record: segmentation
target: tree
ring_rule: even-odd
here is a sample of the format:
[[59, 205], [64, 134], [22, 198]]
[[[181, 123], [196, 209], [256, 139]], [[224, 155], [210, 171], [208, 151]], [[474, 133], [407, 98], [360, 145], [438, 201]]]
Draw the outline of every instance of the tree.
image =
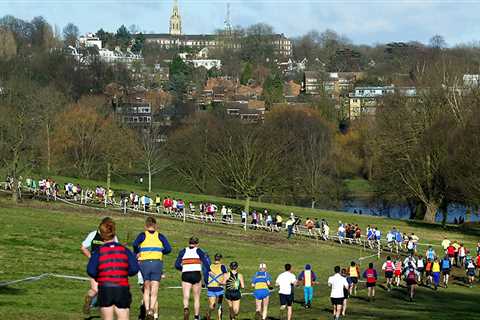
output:
[[2, 46], [0, 46], [0, 60], [8, 60], [16, 56], [17, 52], [17, 47], [15, 39], [13, 34], [11, 31], [6, 29], [7, 28], [0, 27], [0, 43], [2, 43]]
[[209, 166], [210, 174], [215, 178], [216, 182], [228, 191], [245, 198], [245, 211], [249, 211], [251, 199], [255, 197], [259, 197], [263, 195], [275, 185], [275, 180], [278, 176], [284, 157], [284, 149], [277, 144], [268, 143], [268, 132], [264, 131], [261, 127], [250, 126], [246, 127], [238, 121], [224, 121], [220, 126], [214, 137], [214, 140], [211, 145], [212, 151], [212, 156], [209, 160]]
[[75, 25], [72, 23], [68, 23], [63, 29], [63, 34], [64, 44], [67, 46], [74, 46], [75, 48], [79, 35], [79, 28]]
[[206, 193], [210, 177], [209, 162], [211, 155], [211, 145], [215, 136], [218, 131], [217, 124], [217, 120], [212, 114], [197, 114], [189, 123], [175, 131], [168, 139], [165, 152], [168, 159], [171, 165], [171, 169], [185, 182], [196, 189], [200, 193]]
[[431, 48], [436, 49], [443, 49], [447, 47], [447, 44], [443, 36], [439, 35], [435, 35], [429, 40], [429, 44]]
[[268, 25], [260, 23], [251, 26], [246, 30], [245, 35], [242, 39], [242, 44], [240, 52], [240, 55], [244, 61], [247, 61], [253, 63], [265, 64], [268, 61], [273, 63], [274, 57], [273, 32], [273, 28]]
[[245, 85], [249, 84], [249, 82], [253, 77], [253, 68], [251, 64], [252, 63], [247, 62], [244, 66], [242, 72], [240, 80], [241, 85]]
[[26, 79], [17, 78], [12, 80], [5, 85], [6, 94], [0, 96], [0, 111], [3, 115], [0, 118], [0, 158], [2, 161], [1, 166], [6, 168], [8, 174], [12, 180], [12, 200], [15, 204], [18, 200], [19, 182], [21, 175], [28, 171], [34, 166], [35, 156], [35, 140], [31, 138], [32, 132], [36, 132], [38, 124], [35, 117], [36, 95], [39, 91], [34, 84]]
[[283, 89], [283, 82], [278, 75], [269, 75], [266, 79], [263, 85], [263, 94], [265, 101], [265, 105], [269, 108], [275, 103], [282, 102], [284, 98]]
[[145, 170], [148, 176], [148, 192], [151, 192], [152, 188], [152, 177], [162, 171], [166, 166], [165, 158], [162, 155], [160, 142], [161, 131], [155, 128], [151, 128], [145, 130], [139, 134], [139, 141], [138, 145], [140, 146], [139, 154], [142, 166]]

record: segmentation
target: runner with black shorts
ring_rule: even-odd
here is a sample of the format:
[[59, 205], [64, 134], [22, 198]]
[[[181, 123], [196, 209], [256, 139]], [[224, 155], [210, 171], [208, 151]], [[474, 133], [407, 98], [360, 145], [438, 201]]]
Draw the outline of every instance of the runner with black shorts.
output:
[[296, 276], [292, 272], [292, 268], [290, 264], [285, 264], [285, 271], [278, 276], [276, 280], [276, 285], [279, 286], [280, 310], [281, 314], [283, 310], [287, 309], [287, 320], [291, 320], [293, 311], [292, 305], [294, 300], [294, 296], [293, 287], [297, 284], [297, 280]]
[[115, 316], [119, 320], [129, 320], [129, 310], [132, 299], [129, 287], [128, 277], [137, 274], [139, 270], [139, 265], [133, 253], [124, 246], [115, 241], [115, 224], [111, 221], [101, 225], [99, 230], [103, 240], [105, 243], [93, 252], [88, 264], [87, 269], [88, 275], [96, 280], [98, 284], [98, 301], [103, 320], [113, 320]]
[[385, 262], [382, 267], [382, 269], [385, 273], [386, 283], [388, 292], [389, 291], [391, 291], [392, 282], [393, 278], [394, 271], [395, 269], [395, 265], [390, 256], [387, 256], [387, 260]]
[[369, 268], [364, 271], [363, 276], [366, 280], [366, 285], [368, 292], [368, 300], [370, 301], [374, 299], [375, 297], [375, 289], [376, 283], [378, 278], [377, 273], [373, 266], [373, 263], [369, 263]]
[[335, 266], [334, 270], [335, 274], [329, 277], [328, 282], [328, 286], [331, 287], [331, 292], [330, 296], [333, 307], [333, 311], [334, 319], [339, 320], [342, 313], [343, 304], [345, 296], [345, 290], [349, 290], [349, 285], [346, 278], [340, 274], [340, 266]]
[[244, 288], [244, 279], [242, 274], [238, 273], [238, 262], [230, 262], [230, 271], [228, 277], [226, 281], [225, 290], [225, 298], [229, 306], [230, 315], [230, 319], [236, 320], [239, 313], [241, 296], [241, 292], [240, 290]]
[[202, 266], [204, 271], [209, 272], [209, 268], [210, 264], [204, 252], [198, 247], [199, 243], [199, 239], [195, 237], [191, 237], [189, 240], [189, 246], [180, 251], [175, 264], [176, 269], [182, 272], [182, 286], [183, 296], [184, 318], [185, 320], [189, 320], [189, 308], [190, 292], [193, 291], [195, 320], [200, 320], [200, 297], [202, 274]]

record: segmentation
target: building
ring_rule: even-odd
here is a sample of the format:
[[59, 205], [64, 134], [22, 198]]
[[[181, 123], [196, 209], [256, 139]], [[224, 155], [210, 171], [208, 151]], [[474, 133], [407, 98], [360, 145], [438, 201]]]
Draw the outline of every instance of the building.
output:
[[463, 77], [463, 83], [464, 87], [474, 88], [475, 87], [479, 87], [480, 83], [480, 75], [478, 74], [464, 74]]
[[302, 85], [302, 91], [306, 94], [314, 95], [319, 94], [321, 93], [322, 87], [322, 81], [321, 76], [319, 72], [311, 71], [305, 71], [304, 74]]
[[385, 96], [396, 93], [405, 97], [415, 97], [417, 94], [417, 89], [414, 87], [396, 87], [391, 85], [389, 86], [356, 87], [353, 92], [349, 94], [349, 100], [348, 117], [351, 119], [356, 119], [363, 116], [371, 116], [375, 115], [376, 109], [377, 107]]
[[100, 51], [102, 48], [102, 42], [99, 37], [95, 36], [96, 35], [92, 33], [88, 33], [85, 35], [83, 35], [79, 37], [78, 43], [80, 47], [88, 48], [93, 47], [95, 47], [99, 49]]
[[[169, 24], [169, 33], [151, 34], [145, 34], [145, 43], [156, 44], [165, 49], [186, 47], [200, 50], [204, 48], [214, 49], [226, 46], [236, 49], [241, 48], [242, 38], [234, 36], [229, 28], [223, 35], [206, 34], [188, 35], [183, 34], [182, 29], [182, 21], [177, 1], [175, 0]], [[292, 41], [283, 34], [274, 34], [269, 38], [277, 54], [284, 57], [290, 57], [292, 54]]]

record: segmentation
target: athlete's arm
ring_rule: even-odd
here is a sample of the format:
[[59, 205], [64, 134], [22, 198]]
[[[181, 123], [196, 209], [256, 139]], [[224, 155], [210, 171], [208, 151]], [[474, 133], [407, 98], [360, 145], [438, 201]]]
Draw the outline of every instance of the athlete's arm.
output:
[[136, 255], [137, 254], [140, 252], [140, 245], [145, 239], [145, 233], [143, 232], [141, 233], [140, 233], [134, 241], [132, 245], [133, 247], [133, 251]]
[[80, 248], [84, 256], [87, 256], [85, 257], [89, 258], [91, 257], [91, 253], [88, 248], [86, 248], [82, 246], [80, 247], [82, 248]]
[[163, 244], [164, 248], [163, 249], [163, 254], [166, 255], [172, 252], [172, 248], [166, 237], [162, 234], [159, 233], [159, 239]]
[[98, 269], [99, 257], [98, 250], [96, 250], [91, 256], [87, 265], [87, 274], [91, 277], [95, 279], [97, 277], [98, 273]]
[[128, 274], [129, 276], [133, 276], [137, 274], [139, 271], [139, 265], [137, 261], [136, 256], [127, 248], [126, 250], [128, 258]]
[[182, 249], [179, 253], [176, 260], [175, 264], [175, 268], [180, 271], [182, 270], [182, 260], [183, 256], [185, 253], [185, 249]]
[[197, 250], [197, 254], [198, 254], [203, 265], [207, 271], [210, 271], [210, 263], [205, 254], [199, 247]]

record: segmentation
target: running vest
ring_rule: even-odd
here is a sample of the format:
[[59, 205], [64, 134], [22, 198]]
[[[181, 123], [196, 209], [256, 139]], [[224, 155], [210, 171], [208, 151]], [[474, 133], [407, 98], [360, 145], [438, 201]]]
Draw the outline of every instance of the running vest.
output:
[[400, 271], [402, 270], [402, 267], [403, 265], [401, 261], [398, 261], [395, 266], [395, 270]]
[[159, 238], [159, 234], [156, 230], [153, 234], [145, 230], [145, 240], [140, 244], [139, 249], [140, 255], [138, 260], [163, 260], [163, 251], [164, 247], [162, 242]]
[[469, 261], [467, 265], [467, 269], [473, 269], [474, 270], [475, 269], [475, 265], [474, 264], [472, 261]]
[[221, 278], [223, 277], [222, 267], [223, 265], [219, 263], [217, 264], [211, 264], [210, 267], [210, 271], [208, 275], [208, 280], [207, 287], [210, 288], [215, 288], [220, 287], [223, 285], [219, 282], [221, 282]]
[[440, 264], [438, 262], [434, 262], [432, 268], [432, 272], [440, 272]]
[[128, 286], [128, 256], [125, 247], [117, 243], [112, 243], [99, 247], [99, 260], [98, 269], [99, 271], [97, 281], [99, 286]]
[[268, 273], [266, 272], [257, 271], [254, 277], [254, 288], [255, 290], [268, 289], [268, 284], [267, 284], [269, 277]]
[[432, 270], [433, 263], [431, 262], [427, 262], [425, 269], [428, 273], [429, 272]]
[[186, 249], [185, 247], [185, 252], [182, 258], [182, 272], [202, 271], [202, 263], [200, 257], [197, 252], [197, 248], [191, 248], [187, 247]]
[[349, 273], [350, 277], [354, 277], [358, 278], [359, 274], [357, 266], [351, 267], [353, 266], [350, 266], [349, 271]]
[[90, 250], [93, 253], [97, 248], [101, 247], [104, 243], [102, 238], [99, 232], [97, 231], [94, 238], [93, 239], [91, 243]]
[[408, 274], [407, 275], [407, 280], [410, 281], [415, 281], [416, 279], [416, 275], [414, 270], [409, 270]]
[[230, 291], [234, 291], [239, 290], [240, 286], [240, 282], [238, 277], [238, 273], [235, 274], [231, 272], [230, 271], [230, 275], [226, 283], [226, 290]]
[[395, 267], [393, 262], [391, 261], [386, 261], [385, 271], [388, 272], [393, 272]]
[[431, 251], [430, 248], [427, 252], [427, 259], [433, 260], [435, 257], [435, 255], [433, 249]]
[[375, 277], [375, 273], [373, 269], [367, 269], [366, 273], [367, 283], [375, 283], [376, 281]]
[[312, 275], [312, 271], [310, 270], [304, 270], [304, 283], [305, 287], [311, 287], [312, 285], [313, 279]]
[[442, 269], [450, 269], [450, 261], [447, 259], [443, 259], [442, 262]]

